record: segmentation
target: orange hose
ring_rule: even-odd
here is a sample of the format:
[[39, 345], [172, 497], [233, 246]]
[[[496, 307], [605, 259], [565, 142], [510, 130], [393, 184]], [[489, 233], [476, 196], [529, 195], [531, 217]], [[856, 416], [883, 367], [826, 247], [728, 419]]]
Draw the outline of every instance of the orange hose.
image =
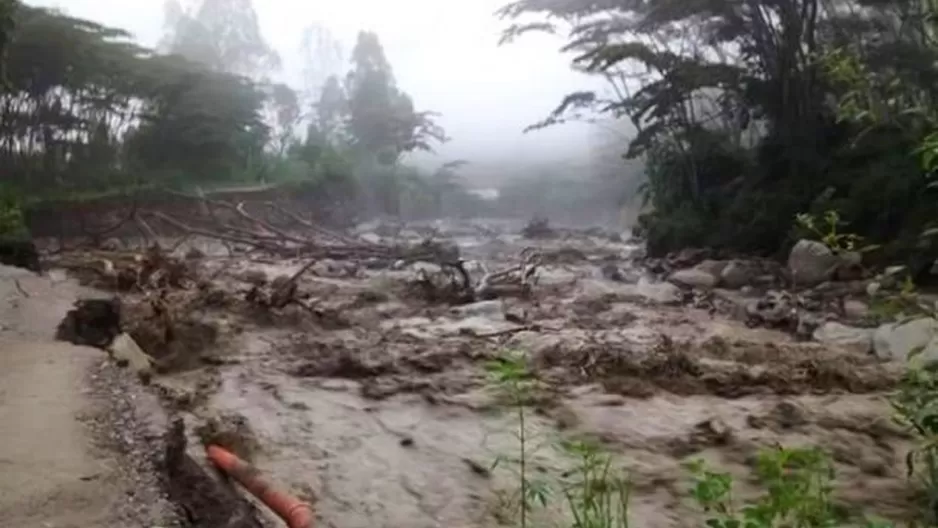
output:
[[214, 463], [217, 467], [237, 481], [246, 489], [284, 520], [289, 528], [313, 528], [313, 511], [312, 506], [285, 492], [277, 489], [261, 475], [259, 470], [250, 464], [242, 460], [228, 450], [216, 445], [209, 445], [206, 449], [208, 459]]

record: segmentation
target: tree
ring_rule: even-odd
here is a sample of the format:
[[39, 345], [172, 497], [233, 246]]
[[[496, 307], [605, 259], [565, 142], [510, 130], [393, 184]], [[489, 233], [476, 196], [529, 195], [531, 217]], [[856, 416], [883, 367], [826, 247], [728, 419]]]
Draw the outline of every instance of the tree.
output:
[[403, 153], [415, 150], [430, 150], [432, 141], [443, 142], [447, 139], [443, 130], [433, 120], [434, 112], [417, 112], [410, 97], [398, 89], [391, 68], [377, 35], [370, 32], [360, 32], [352, 56], [352, 68], [346, 78], [345, 88], [348, 102], [348, 130], [353, 146], [360, 156], [372, 158], [385, 165], [395, 164]]
[[34, 197], [50, 193], [108, 189], [132, 185], [174, 183], [204, 179], [213, 180], [238, 177], [246, 171], [253, 152], [261, 150], [268, 136], [259, 115], [264, 96], [249, 79], [209, 69], [179, 56], [162, 56], [133, 43], [124, 31], [51, 11], [21, 5], [15, 13], [15, 26], [6, 56], [7, 89], [0, 96], [0, 164], [4, 185]]
[[280, 83], [275, 83], [265, 86], [267, 104], [268, 122], [272, 123], [272, 146], [275, 153], [282, 157], [286, 152], [289, 146], [295, 141], [296, 129], [302, 118], [299, 97], [297, 93], [287, 85]]
[[689, 244], [705, 244], [772, 253], [788, 243], [795, 213], [818, 207], [845, 207], [852, 210], [844, 216], [878, 240], [896, 239], [903, 221], [919, 213], [891, 212], [886, 219], [882, 203], [884, 189], [896, 202], [922, 204], [922, 197], [912, 197], [923, 176], [908, 154], [914, 145], [905, 134], [878, 137], [861, 152], [852, 148], [856, 138], [854, 126], [839, 119], [831, 101], [843, 94], [825, 73], [821, 58], [834, 49], [848, 45], [874, 64], [873, 71], [901, 72], [905, 94], [933, 92], [935, 68], [934, 51], [923, 45], [924, 35], [913, 20], [922, 15], [917, 3], [900, 0], [774, 0], [652, 1], [520, 0], [503, 7], [501, 16], [513, 20], [539, 15], [535, 22], [517, 23], [505, 30], [506, 42], [529, 31], [567, 32], [565, 51], [573, 54], [574, 68], [610, 80], [612, 96], [587, 91], [569, 94], [539, 127], [561, 122], [572, 115], [597, 113], [629, 118], [638, 131], [628, 144], [628, 156], [646, 161], [647, 189], [654, 211], [644, 218], [651, 253], [658, 253]]
[[248, 76], [255, 76], [280, 66], [279, 56], [266, 42], [261, 32], [258, 19], [251, 0], [201, 0], [188, 11], [176, 0], [168, 0], [165, 9], [165, 26], [168, 32], [164, 38], [164, 46], [170, 52], [182, 55], [189, 59], [203, 64], [214, 70]]
[[342, 45], [338, 41], [327, 28], [316, 24], [311, 24], [303, 29], [300, 51], [303, 63], [302, 72], [304, 83], [304, 96], [311, 101], [317, 100], [325, 89], [329, 82], [339, 75], [345, 61]]

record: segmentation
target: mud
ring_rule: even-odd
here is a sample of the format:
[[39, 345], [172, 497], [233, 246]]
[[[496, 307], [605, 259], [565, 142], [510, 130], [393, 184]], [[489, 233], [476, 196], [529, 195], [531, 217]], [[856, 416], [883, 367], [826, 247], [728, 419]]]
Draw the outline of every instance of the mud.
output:
[[[636, 246], [608, 233], [578, 233], [527, 240], [500, 225], [440, 223], [430, 226], [404, 226], [382, 235], [372, 227], [370, 237], [417, 243], [426, 229], [460, 246], [473, 282], [490, 270], [515, 265], [526, 246], [535, 244], [543, 259], [528, 295], [496, 295], [494, 299], [468, 303], [413, 295], [414, 279], [440, 268], [429, 261], [385, 264], [319, 262], [300, 277], [288, 303], [259, 303], [249, 294], [278, 276], [292, 276], [309, 262], [257, 257], [228, 258], [200, 248], [206, 256], [190, 263], [194, 283], [125, 290], [123, 326], [162, 367], [151, 381], [166, 408], [181, 420], [176, 427], [193, 432], [186, 451], [193, 462], [201, 459], [201, 442], [219, 442], [250, 458], [259, 469], [314, 504], [320, 525], [345, 527], [404, 526], [494, 526], [507, 517], [502, 499], [512, 484], [511, 472], [491, 467], [495, 458], [517, 451], [515, 417], [493, 390], [485, 365], [510, 350], [523, 350], [540, 385], [528, 421], [531, 435], [550, 440], [589, 437], [600, 439], [633, 481], [632, 523], [648, 528], [698, 526], [699, 514], [687, 500], [686, 461], [701, 457], [737, 475], [743, 497], [753, 489], [748, 479], [757, 452], [772, 445], [818, 445], [832, 452], [838, 471], [837, 499], [847, 507], [895, 520], [908, 519], [917, 509], [903, 470], [909, 438], [889, 421], [890, 409], [883, 396], [895, 385], [903, 367], [849, 351], [796, 340], [788, 333], [760, 328], [681, 304], [686, 299], [648, 277], [635, 260]], [[567, 454], [547, 446], [531, 462], [538, 475], [561, 475], [571, 462]], [[212, 492], [208, 503], [186, 508], [214, 513], [226, 499]], [[263, 511], [243, 511], [242, 527], [266, 523]], [[203, 518], [198, 526], [225, 526], [219, 519]], [[179, 259], [191, 248], [178, 246]]]

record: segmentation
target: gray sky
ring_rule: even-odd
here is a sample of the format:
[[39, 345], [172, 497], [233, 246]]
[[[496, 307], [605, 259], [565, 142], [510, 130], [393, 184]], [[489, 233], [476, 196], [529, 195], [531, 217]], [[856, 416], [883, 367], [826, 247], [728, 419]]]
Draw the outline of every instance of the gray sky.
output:
[[[562, 42], [554, 37], [532, 35], [503, 47], [497, 45], [499, 30], [506, 25], [492, 14], [507, 0], [339, 0], [308, 2], [292, 0], [254, 0], [264, 35], [283, 58], [285, 80], [300, 89], [300, 46], [303, 28], [313, 23], [329, 29], [342, 43], [348, 55], [358, 30], [376, 30], [395, 71], [400, 87], [412, 95], [419, 109], [442, 112], [441, 123], [454, 140], [438, 149], [437, 161], [466, 157], [479, 169], [511, 160], [527, 160], [581, 165], [586, 154], [589, 125], [568, 125], [523, 135], [521, 129], [545, 116], [567, 92], [596, 86], [593, 80], [569, 70], [568, 59], [557, 52]], [[144, 44], [154, 46], [162, 35], [163, 0], [25, 0], [30, 4], [59, 8], [73, 15], [128, 29]]]

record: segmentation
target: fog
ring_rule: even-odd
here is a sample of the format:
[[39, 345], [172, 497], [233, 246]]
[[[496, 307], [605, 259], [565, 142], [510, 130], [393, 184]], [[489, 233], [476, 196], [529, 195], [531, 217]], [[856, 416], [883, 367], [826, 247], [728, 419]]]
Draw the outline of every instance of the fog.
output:
[[[596, 126], [574, 123], [525, 134], [522, 129], [546, 116], [569, 91], [599, 88], [596, 80], [570, 70], [568, 57], [558, 53], [562, 40], [547, 35], [531, 35], [505, 46], [498, 46], [499, 31], [507, 24], [493, 14], [506, 0], [474, 0], [470, 2], [441, 2], [434, 0], [348, 0], [310, 3], [281, 0], [254, 1], [264, 36], [281, 56], [282, 68], [272, 76], [302, 89], [304, 61], [301, 51], [303, 29], [312, 25], [327, 29], [340, 43], [347, 59], [359, 30], [377, 31], [401, 88], [412, 96], [418, 109], [441, 112], [440, 122], [452, 140], [436, 148], [434, 154], [418, 153], [411, 158], [421, 166], [435, 166], [448, 160], [465, 159], [471, 162], [464, 173], [477, 183], [510, 177], [513, 167], [535, 164], [570, 168], [571, 176], [588, 172], [588, 148]], [[129, 30], [143, 45], [157, 46], [163, 34], [163, 0], [33, 0], [29, 4], [61, 9], [69, 14]], [[335, 74], [347, 69], [347, 62], [322, 66], [336, 69]]]

